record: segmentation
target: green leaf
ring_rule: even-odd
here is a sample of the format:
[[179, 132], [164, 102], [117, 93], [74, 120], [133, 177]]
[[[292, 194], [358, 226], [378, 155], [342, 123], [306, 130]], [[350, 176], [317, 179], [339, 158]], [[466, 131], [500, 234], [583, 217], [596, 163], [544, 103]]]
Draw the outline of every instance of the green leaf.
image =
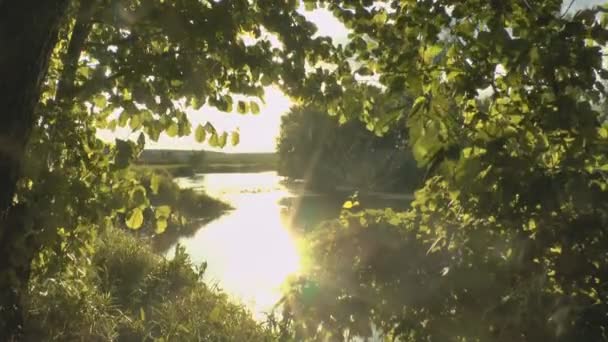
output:
[[317, 5], [316, 1], [305, 0], [304, 2], [304, 6], [306, 11], [313, 11], [317, 6]]
[[429, 47], [428, 47], [424, 50], [424, 54], [423, 58], [426, 63], [428, 64], [432, 63], [435, 57], [439, 55], [443, 49], [444, 48], [440, 45], [433, 45]]
[[200, 124], [199, 124], [195, 130], [195, 140], [199, 143], [201, 143], [205, 141], [206, 135], [206, 131], [204, 127]]
[[385, 24], [386, 21], [388, 16], [386, 12], [385, 11], [381, 11], [383, 12], [378, 13], [373, 17], [373, 21], [378, 24]]
[[118, 118], [118, 125], [121, 127], [125, 127], [128, 121], [129, 117], [128, 113], [127, 112], [123, 110], [120, 114]]
[[117, 126], [117, 120], [113, 119], [115, 120], [110, 120], [107, 125], [106, 128], [112, 131], [115, 131]]
[[156, 227], [155, 232], [156, 234], [160, 234], [164, 233], [168, 225], [168, 223], [166, 219], [157, 219], [156, 222]]
[[209, 122], [207, 122], [204, 126], [205, 130], [206, 128], [207, 133], [212, 133], [210, 134], [216, 133], [216, 130], [214, 126]]
[[145, 129], [146, 133], [149, 137], [151, 139], [154, 141], [158, 141], [160, 134], [161, 131], [158, 125], [157, 124], [153, 124], [151, 125], [146, 127]]
[[205, 103], [205, 99], [204, 98], [200, 99], [197, 97], [193, 97], [190, 101], [190, 105], [193, 109], [197, 110], [201, 108]]
[[233, 108], [233, 100], [231, 96], [227, 95], [226, 95], [219, 98], [216, 104], [216, 109], [217, 107], [220, 111], [227, 112], [232, 112]]
[[93, 102], [95, 106], [99, 108], [103, 108], [106, 106], [107, 102], [107, 101], [106, 97], [102, 94], [98, 94], [93, 98]]
[[122, 96], [124, 100], [128, 101], [132, 100], [132, 93], [127, 88], [123, 88], [122, 92]]
[[237, 146], [240, 140], [240, 135], [238, 131], [233, 131], [231, 134], [231, 142], [232, 146]]
[[238, 101], [237, 106], [237, 112], [240, 114], [246, 114], [248, 111], [248, 105], [246, 102], [242, 101]]
[[216, 132], [213, 132], [211, 135], [210, 139], [208, 141], [209, 145], [213, 147], [218, 147], [219, 145], [218, 136]]
[[606, 126], [604, 126], [600, 128], [598, 132], [600, 137], [604, 139], [608, 139], [608, 127]]
[[396, 226], [400, 224], [401, 222], [400, 217], [395, 215], [391, 217], [390, 216], [388, 223], [391, 225]]
[[136, 208], [131, 211], [131, 212], [126, 222], [127, 227], [128, 227], [132, 229], [136, 229], [140, 228], [143, 223], [143, 213], [141, 209], [140, 208]]
[[178, 135], [179, 129], [178, 125], [174, 122], [172, 122], [167, 129], [166, 132], [169, 137], [174, 137]]
[[528, 222], [527, 229], [530, 231], [535, 231], [537, 227], [536, 221], [532, 218], [530, 218]]
[[413, 115], [419, 111], [422, 106], [427, 100], [426, 96], [421, 96], [417, 97], [412, 106], [411, 113], [411, 115]]
[[146, 204], [146, 193], [145, 189], [141, 186], [137, 186], [137, 187], [130, 191], [130, 199], [132, 203], [133, 204], [138, 206]]
[[159, 189], [161, 180], [161, 177], [157, 174], [155, 173], [151, 175], [150, 180], [150, 187], [152, 191], [153, 194], [158, 194]]
[[170, 216], [171, 212], [171, 207], [166, 205], [162, 205], [164, 206], [159, 206], [155, 208], [155, 217], [158, 218], [167, 218]]
[[181, 122], [181, 125], [179, 125], [179, 129], [178, 134], [181, 136], [188, 136], [192, 133], [191, 129], [191, 125], [190, 123], [186, 121], [187, 122]]
[[259, 114], [260, 112], [260, 108], [257, 102], [253, 101], [251, 101], [249, 105], [251, 110], [251, 113], [255, 115]]
[[129, 125], [132, 130], [136, 130], [140, 128], [142, 124], [140, 115], [136, 115], [138, 114], [132, 116], [129, 122]]
[[91, 68], [87, 66], [81, 66], [79, 67], [78, 67], [76, 72], [77, 72], [78, 75], [82, 75], [83, 77], [87, 78], [90, 76]]
[[219, 138], [218, 142], [218, 146], [224, 148], [227, 142], [227, 140], [228, 134], [225, 132], [223, 132], [221, 136]]

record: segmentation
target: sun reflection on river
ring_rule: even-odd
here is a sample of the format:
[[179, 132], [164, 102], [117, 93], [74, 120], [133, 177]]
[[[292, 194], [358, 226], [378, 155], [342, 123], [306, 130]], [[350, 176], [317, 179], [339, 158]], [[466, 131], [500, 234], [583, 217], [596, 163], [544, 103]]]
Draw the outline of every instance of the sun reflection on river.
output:
[[289, 219], [283, 214], [279, 200], [291, 194], [279, 184], [279, 177], [273, 172], [250, 174], [208, 174], [202, 179], [182, 180], [182, 186], [203, 186], [210, 195], [223, 199], [236, 209], [216, 220], [211, 222], [193, 236], [179, 240], [195, 262], [208, 261], [206, 280], [212, 283], [217, 282], [220, 287], [249, 306], [257, 317], [263, 317], [263, 313], [269, 311], [280, 298], [281, 294], [280, 288], [288, 276], [299, 272], [300, 260], [296, 237], [289, 228]]

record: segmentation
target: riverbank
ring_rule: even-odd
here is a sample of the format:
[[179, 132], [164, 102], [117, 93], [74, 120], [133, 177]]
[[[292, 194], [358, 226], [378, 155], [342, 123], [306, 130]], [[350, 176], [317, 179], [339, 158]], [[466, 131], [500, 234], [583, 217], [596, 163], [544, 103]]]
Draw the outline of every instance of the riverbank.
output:
[[34, 269], [26, 304], [25, 341], [142, 341], [146, 340], [165, 341], [194, 341], [202, 339], [208, 341], [270, 341], [275, 340], [268, 327], [255, 321], [250, 311], [240, 304], [234, 303], [226, 293], [202, 281], [207, 265], [195, 265], [181, 247], [177, 249], [171, 261], [154, 252], [149, 245], [121, 229], [108, 229], [89, 242], [92, 253], [82, 257], [62, 255], [61, 271], [47, 274], [38, 269]]
[[[168, 206], [172, 211], [167, 223], [166, 229], [161, 233], [157, 232], [155, 225], [150, 222], [134, 233], [141, 238], [149, 240], [155, 251], [164, 252], [178, 241], [180, 237], [191, 236], [205, 224], [221, 216], [233, 207], [218, 199], [214, 198], [199, 190], [193, 189], [182, 189], [174, 180], [174, 176], [163, 169], [149, 170], [139, 169], [141, 179], [150, 199], [151, 205], [155, 207]], [[154, 177], [154, 187], [152, 185]]]
[[327, 187], [323, 188], [313, 187], [306, 184], [303, 180], [297, 179], [286, 178], [285, 178], [280, 182], [286, 187], [304, 196], [328, 196], [336, 198], [346, 198], [356, 194], [357, 198], [365, 200], [373, 200], [408, 201], [413, 200], [415, 194], [402, 191], [395, 192], [376, 190], [361, 190], [354, 186], [336, 185], [330, 188]]
[[133, 167], [140, 170], [168, 172], [170, 174], [174, 177], [190, 177], [200, 173], [250, 173], [272, 171], [276, 169], [274, 165], [271, 165], [259, 163], [248, 163], [244, 164], [232, 163], [216, 163], [208, 164], [198, 167], [192, 167], [192, 165], [176, 163], [177, 164], [137, 164]]
[[[133, 230], [122, 227], [108, 227], [84, 240], [85, 247], [56, 254], [52, 268], [47, 262], [34, 263], [30, 288], [26, 304], [27, 311], [25, 323], [27, 333], [26, 340], [122, 340], [126, 341], [151, 339], [168, 341], [199, 340], [203, 335], [205, 340], [256, 340], [265, 341], [275, 340], [272, 330], [254, 319], [250, 310], [217, 287], [205, 283], [202, 277], [206, 274], [207, 264], [193, 262], [183, 247], [177, 246], [172, 258], [165, 257], [180, 238], [193, 235], [207, 223], [221, 216], [233, 207], [210, 196], [199, 189], [181, 189], [170, 173], [161, 169], [134, 169], [135, 173], [146, 191], [151, 207], [144, 212], [144, 222], [139, 229]], [[170, 208], [171, 212], [164, 232], [155, 231], [154, 209], [163, 206]]]
[[277, 169], [277, 157], [275, 153], [227, 153], [211, 151], [161, 150], [145, 150], [134, 167], [143, 170], [160, 170], [168, 172], [175, 177], [185, 177], [192, 176], [197, 173], [234, 173], [241, 172], [245, 173], [256, 172], [273, 171]]

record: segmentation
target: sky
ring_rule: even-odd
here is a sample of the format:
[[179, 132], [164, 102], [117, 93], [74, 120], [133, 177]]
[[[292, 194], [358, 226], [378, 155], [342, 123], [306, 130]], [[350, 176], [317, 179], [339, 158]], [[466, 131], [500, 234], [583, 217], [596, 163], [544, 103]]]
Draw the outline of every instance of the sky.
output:
[[[581, 9], [593, 6], [600, 5], [608, 3], [608, 0], [574, 0], [572, 7], [571, 5], [571, 10], [575, 11]], [[570, 2], [570, 0], [565, 0], [563, 7], [567, 7]]]
[[[227, 146], [222, 149], [213, 148], [205, 143], [197, 143], [192, 135], [178, 138], [172, 138], [162, 134], [157, 142], [148, 140], [145, 147], [150, 149], [215, 150], [226, 152], [275, 152], [276, 143], [279, 133], [281, 116], [287, 113], [293, 102], [276, 87], [267, 87], [265, 93], [265, 104], [260, 105], [261, 110], [259, 115], [241, 115], [236, 113], [223, 113], [212, 107], [204, 106], [199, 110], [188, 110], [187, 113], [194, 129], [200, 123], [210, 122], [220, 131], [230, 131], [238, 130], [240, 134], [240, 143], [236, 146]], [[309, 12], [302, 9], [302, 13], [311, 21], [318, 27], [317, 35], [332, 37], [335, 41], [345, 41], [349, 31], [326, 9], [318, 9]], [[103, 139], [111, 141], [115, 138], [124, 139], [136, 139], [139, 133], [132, 133], [127, 127], [113, 132], [101, 130], [98, 135]], [[606, 3], [608, 0], [574, 0], [569, 12], [592, 6]], [[563, 5], [564, 9], [568, 7], [570, 0], [565, 0]]]
[[[192, 133], [199, 124], [212, 123], [219, 132], [231, 132], [237, 130], [240, 134], [240, 143], [236, 146], [228, 145], [222, 149], [212, 147], [205, 143], [196, 142], [193, 135], [181, 137], [170, 137], [163, 133], [156, 142], [150, 139], [146, 140], [146, 149], [213, 150], [227, 152], [274, 152], [279, 130], [281, 116], [288, 111], [291, 104], [291, 100], [275, 87], [266, 87], [265, 92], [265, 104], [260, 104], [260, 114], [256, 115], [248, 114], [244, 115], [238, 114], [236, 110], [232, 113], [222, 112], [213, 107], [203, 106], [199, 110], [187, 109], [186, 113], [192, 126]], [[98, 134], [103, 140], [124, 139], [135, 139], [139, 136], [139, 132], [132, 132], [128, 127], [117, 129], [113, 132], [104, 129]]]

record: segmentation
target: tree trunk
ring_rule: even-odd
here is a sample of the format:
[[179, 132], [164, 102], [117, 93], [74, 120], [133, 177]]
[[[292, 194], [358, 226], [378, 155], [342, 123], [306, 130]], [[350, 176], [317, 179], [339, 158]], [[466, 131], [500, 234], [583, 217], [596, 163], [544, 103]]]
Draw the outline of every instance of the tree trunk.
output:
[[29, 279], [29, 270], [33, 254], [31, 246], [31, 233], [26, 223], [26, 211], [24, 204], [15, 204], [13, 200], [20, 175], [26, 145], [35, 122], [34, 110], [39, 100], [41, 85], [47, 71], [50, 55], [56, 43], [58, 27], [67, 9], [68, 0], [0, 0], [0, 45], [2, 49], [0, 56], [0, 341], [18, 341], [22, 327], [21, 295]]

